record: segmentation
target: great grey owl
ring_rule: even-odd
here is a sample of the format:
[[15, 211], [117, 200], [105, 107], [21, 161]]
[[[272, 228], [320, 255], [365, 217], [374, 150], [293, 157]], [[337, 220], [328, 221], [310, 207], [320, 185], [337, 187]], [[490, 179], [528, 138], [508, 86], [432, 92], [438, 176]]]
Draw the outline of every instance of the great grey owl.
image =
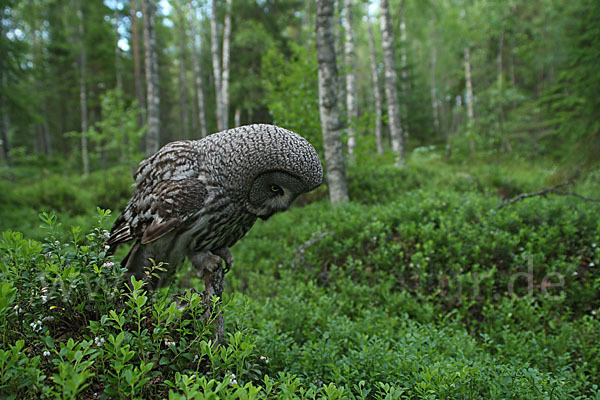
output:
[[194, 262], [194, 257], [217, 256], [225, 262], [226, 270], [232, 266], [233, 261], [229, 248], [247, 233], [258, 217], [265, 220], [277, 212], [286, 210], [298, 195], [314, 189], [322, 183], [323, 177], [322, 165], [313, 146], [300, 135], [274, 125], [258, 124], [232, 129], [213, 134], [203, 139], [172, 142], [164, 146], [155, 154], [142, 161], [134, 176], [135, 186], [132, 196], [123, 212], [116, 220], [107, 243], [112, 253], [120, 243], [135, 241], [122, 263], [137, 278], [143, 278], [145, 268], [151, 266], [151, 260], [168, 263], [167, 270], [158, 285], [164, 285], [177, 266], [187, 257]]

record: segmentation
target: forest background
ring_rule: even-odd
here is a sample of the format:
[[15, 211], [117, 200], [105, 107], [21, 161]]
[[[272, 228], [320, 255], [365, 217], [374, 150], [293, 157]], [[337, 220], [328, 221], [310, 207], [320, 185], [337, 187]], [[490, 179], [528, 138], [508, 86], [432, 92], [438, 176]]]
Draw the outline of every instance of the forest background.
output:
[[[0, 393], [12, 396], [92, 398], [96, 396], [198, 398], [217, 393], [220, 397], [435, 398], [600, 398], [600, 356], [600, 249], [600, 166], [600, 3], [594, 0], [428, 0], [350, 1], [260, 0], [194, 1], [172, 0], [0, 0], [0, 230], [6, 230], [0, 242], [0, 321], [4, 326], [0, 351]], [[300, 133], [315, 145], [326, 167], [343, 164], [342, 175], [327, 175], [327, 185], [298, 201], [299, 207], [259, 225], [234, 248], [236, 267], [228, 276], [226, 316], [230, 335], [223, 352], [212, 353], [209, 328], [171, 308], [168, 296], [198, 283], [182, 271], [179, 284], [158, 295], [139, 289], [135, 298], [122, 294], [121, 302], [106, 302], [107, 282], [122, 271], [102, 247], [103, 232], [127, 202], [137, 162], [170, 141], [201, 138], [216, 131], [252, 123], [274, 123]], [[328, 66], [336, 75], [328, 87], [318, 78]], [[89, 282], [97, 282], [104, 296], [89, 296]], [[342, 144], [342, 153], [331, 159], [331, 144]], [[323, 109], [326, 88], [335, 105]]]

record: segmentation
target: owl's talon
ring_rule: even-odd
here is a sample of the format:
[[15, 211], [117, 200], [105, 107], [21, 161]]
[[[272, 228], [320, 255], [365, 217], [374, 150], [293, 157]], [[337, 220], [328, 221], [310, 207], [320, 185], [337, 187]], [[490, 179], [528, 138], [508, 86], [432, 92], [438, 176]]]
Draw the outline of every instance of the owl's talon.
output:
[[232, 267], [233, 269], [234, 262], [233, 257], [229, 249], [230, 248], [225, 247], [214, 251], [212, 251], [212, 253], [218, 256], [223, 260], [225, 264], [224, 269], [224, 274], [226, 274]]

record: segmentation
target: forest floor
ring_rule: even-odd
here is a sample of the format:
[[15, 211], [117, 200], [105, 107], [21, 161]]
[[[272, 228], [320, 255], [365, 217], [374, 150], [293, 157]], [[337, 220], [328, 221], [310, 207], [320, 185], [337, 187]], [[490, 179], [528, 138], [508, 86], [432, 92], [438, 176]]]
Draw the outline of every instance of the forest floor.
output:
[[[189, 288], [203, 288], [189, 266], [181, 270], [173, 287], [149, 294], [138, 281], [132, 294], [118, 292], [120, 252], [113, 260], [103, 247], [104, 234], [131, 193], [131, 171], [120, 169], [97, 172], [86, 178], [61, 174], [52, 169], [15, 169], [15, 182], [0, 180], [0, 230], [9, 230], [0, 236], [0, 394], [20, 398], [111, 398], [202, 398], [455, 399], [459, 398], [566, 399], [600, 398], [600, 206], [569, 195], [535, 196], [498, 208], [507, 199], [557, 184], [554, 167], [513, 158], [490, 163], [484, 157], [464, 163], [445, 163], [436, 153], [415, 154], [405, 170], [370, 163], [349, 169], [350, 202], [333, 209], [323, 187], [299, 200], [297, 207], [258, 224], [233, 249], [236, 267], [226, 276], [225, 317], [226, 344], [215, 351], [210, 344], [210, 328], [202, 321], [200, 300]], [[599, 172], [595, 170], [568, 189], [589, 197], [600, 198]], [[170, 300], [180, 293], [189, 307], [183, 312]], [[113, 214], [96, 213], [96, 207], [116, 209]]]

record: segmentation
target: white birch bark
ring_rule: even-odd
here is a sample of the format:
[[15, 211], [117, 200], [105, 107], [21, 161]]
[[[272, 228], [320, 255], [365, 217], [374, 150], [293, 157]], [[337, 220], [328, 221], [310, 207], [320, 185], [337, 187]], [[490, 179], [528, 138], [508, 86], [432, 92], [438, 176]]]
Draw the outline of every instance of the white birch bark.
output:
[[[334, 19], [333, 28], [335, 45], [334, 46], [338, 71], [342, 73], [338, 73], [337, 82], [337, 89], [338, 103], [342, 112], [341, 119], [343, 116], [346, 98], [345, 93], [345, 75], [344, 40], [345, 42], [343, 28], [344, 24], [343, 17], [343, 0], [334, 0]], [[337, 12], [337, 22], [335, 19]]]
[[439, 134], [440, 129], [439, 114], [437, 94], [436, 77], [437, 51], [435, 45], [432, 49], [431, 74], [431, 96], [433, 117], [434, 127], [436, 135]]
[[234, 116], [234, 127], [239, 127], [241, 124], [241, 110], [238, 108], [236, 108]]
[[215, 90], [216, 106], [216, 114], [217, 128], [220, 132], [223, 128], [222, 95], [222, 86], [221, 81], [222, 77], [221, 66], [221, 62], [219, 54], [219, 44], [217, 24], [217, 0], [212, 0], [212, 6], [210, 22], [211, 30], [211, 49]]
[[141, 73], [141, 64], [139, 54], [138, 26], [137, 19], [137, 0], [131, 0], [131, 25], [132, 47], [134, 63], [134, 76], [136, 96], [138, 103], [138, 108], [139, 112], [138, 117], [138, 126], [141, 127], [144, 125], [144, 117], [145, 103], [142, 80]]
[[158, 60], [154, 24], [154, 7], [153, 0], [142, 0], [144, 29], [145, 68], [146, 72], [147, 104], [147, 116], [148, 126], [146, 134], [146, 155], [152, 155], [158, 150], [160, 139], [160, 100], [159, 93]]
[[348, 138], [347, 149], [351, 160], [354, 160], [354, 151], [356, 144], [355, 128], [356, 124], [357, 114], [355, 97], [356, 91], [355, 87], [354, 42], [351, 20], [351, 12], [352, 0], [344, 0], [344, 17], [345, 43], [344, 51], [346, 68], [346, 105], [347, 127]]
[[84, 6], [82, 2], [77, 9], [79, 27], [80, 43], [79, 76], [80, 104], [81, 126], [81, 151], [83, 170], [83, 175], [89, 175], [89, 169], [88, 144], [87, 138], [88, 124], [87, 101], [86, 75], [87, 73], [87, 56], [85, 42], [85, 33], [82, 7]]
[[378, 154], [384, 154], [382, 139], [382, 129], [381, 125], [382, 109], [382, 103], [377, 66], [377, 61], [374, 41], [372, 25], [371, 19], [369, 15], [367, 15], [368, 33], [368, 39], [370, 59], [371, 78], [372, 82], [375, 108], [375, 130], [376, 146]]
[[400, 29], [401, 34], [400, 38], [401, 44], [401, 89], [402, 101], [401, 108], [402, 118], [403, 134], [405, 142], [408, 141], [409, 134], [407, 117], [408, 115], [408, 84], [407, 45], [408, 47], [405, 16], [405, 0], [400, 1], [400, 14], [401, 18]]
[[316, 7], [316, 45], [318, 65], [319, 97], [319, 105], [326, 164], [328, 188], [331, 202], [336, 203], [347, 201], [348, 197], [345, 170], [343, 159], [341, 136], [341, 127], [337, 99], [337, 69], [333, 30], [334, 0], [317, 0]]
[[179, 21], [179, 33], [180, 37], [179, 44], [179, 58], [178, 62], [179, 66], [178, 70], [179, 72], [178, 80], [179, 86], [179, 94], [178, 98], [180, 111], [181, 133], [184, 139], [190, 139], [189, 126], [189, 111], [188, 107], [189, 103], [189, 97], [187, 80], [186, 53], [186, 48], [187, 38], [185, 25], [186, 21], [181, 8], [177, 5], [176, 9]]
[[384, 56], [385, 80], [385, 88], [388, 110], [388, 123], [390, 130], [390, 134], [392, 145], [392, 149], [396, 156], [396, 166], [405, 166], [405, 152], [403, 143], [403, 139], [397, 90], [397, 75], [395, 63], [391, 21], [388, 2], [387, 0], [381, 0], [380, 7], [381, 19], [382, 44]]
[[207, 136], [204, 95], [204, 88], [202, 80], [202, 74], [200, 61], [201, 43], [200, 35], [197, 33], [196, 26], [197, 21], [193, 14], [196, 11], [192, 9], [190, 12], [190, 21], [193, 39], [193, 52], [192, 61], [195, 76], [196, 96], [198, 114], [201, 136], [202, 138]]
[[223, 127], [223, 129], [228, 129], [229, 103], [229, 95], [228, 91], [229, 83], [229, 74], [230, 70], [229, 66], [230, 62], [230, 48], [231, 26], [231, 0], [226, 0], [226, 12], [224, 22], [223, 44], [222, 53], [222, 62], [223, 60], [222, 70], [221, 91]]
[[[472, 131], [474, 119], [473, 100], [472, 80], [471, 73], [470, 48], [467, 46], [464, 51], [465, 80], [466, 84], [466, 97], [465, 101], [467, 106], [468, 129], [469, 135], [472, 135]], [[475, 143], [473, 138], [471, 136], [470, 144], [472, 154], [475, 151]]]

